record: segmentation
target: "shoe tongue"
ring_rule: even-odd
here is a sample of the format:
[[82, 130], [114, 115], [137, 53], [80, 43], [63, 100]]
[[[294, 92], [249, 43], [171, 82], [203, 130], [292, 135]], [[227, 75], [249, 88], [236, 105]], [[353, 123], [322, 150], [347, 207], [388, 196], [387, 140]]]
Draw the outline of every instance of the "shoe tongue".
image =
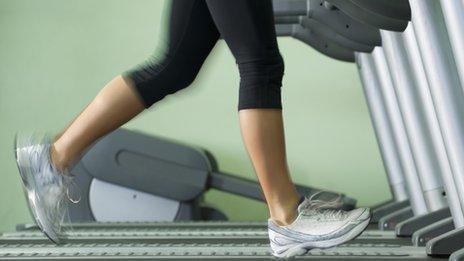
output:
[[338, 199], [332, 201], [328, 201], [316, 199], [306, 198], [298, 207], [298, 211], [299, 213], [305, 211], [315, 211], [325, 209], [336, 209], [340, 208], [342, 204], [341, 203]]
[[307, 210], [313, 209], [314, 202], [308, 198], [305, 198], [299, 205], [297, 209], [298, 211], [298, 213], [300, 213], [304, 211], [309, 211]]

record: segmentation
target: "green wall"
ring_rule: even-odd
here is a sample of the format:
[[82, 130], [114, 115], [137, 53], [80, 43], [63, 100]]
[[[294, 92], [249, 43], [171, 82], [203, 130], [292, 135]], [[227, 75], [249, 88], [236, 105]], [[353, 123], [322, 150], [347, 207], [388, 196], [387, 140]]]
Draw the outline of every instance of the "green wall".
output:
[[[20, 130], [36, 130], [57, 131], [65, 126], [94, 96], [111, 78], [146, 58], [155, 46], [163, 1], [143, 0], [75, 0], [71, 1], [51, 0], [0, 0], [0, 217], [0, 230], [11, 230], [16, 223], [31, 222], [12, 152], [14, 133]], [[294, 180], [300, 183], [343, 192], [359, 199], [360, 205], [372, 205], [390, 197], [390, 196], [355, 65], [328, 59], [296, 40], [283, 38], [278, 41], [286, 63], [283, 92], [289, 165]], [[219, 42], [192, 87], [168, 98], [124, 127], [203, 146], [215, 154], [223, 170], [245, 177], [256, 179], [241, 141], [236, 110], [239, 77], [234, 61], [224, 42]], [[242, 220], [266, 219], [266, 209], [263, 204], [213, 191], [207, 194], [207, 200], [226, 212], [233, 219]]]

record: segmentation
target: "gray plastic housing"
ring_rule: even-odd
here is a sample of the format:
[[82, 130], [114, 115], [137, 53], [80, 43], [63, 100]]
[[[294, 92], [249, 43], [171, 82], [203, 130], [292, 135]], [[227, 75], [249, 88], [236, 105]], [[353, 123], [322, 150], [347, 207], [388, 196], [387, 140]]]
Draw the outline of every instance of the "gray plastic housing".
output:
[[[381, 46], [381, 39], [379, 29], [352, 18], [343, 12], [336, 8], [328, 8], [324, 6], [324, 0], [307, 0], [295, 1], [274, 0], [274, 11], [276, 24], [283, 23], [299, 23], [299, 19], [306, 19], [311, 20], [308, 22], [316, 22], [326, 26], [341, 36], [357, 43], [372, 46]], [[291, 8], [281, 3], [283, 2], [300, 2], [299, 6], [301, 9], [301, 18], [290, 18], [287, 16], [297, 16], [295, 15], [290, 15], [297, 12], [285, 8]], [[293, 3], [292, 8], [295, 8], [296, 3]], [[309, 27], [307, 23], [305, 27]]]
[[411, 8], [408, 0], [374, 0], [376, 1], [368, 0], [350, 0], [355, 4], [371, 12], [388, 17], [401, 20], [405, 20], [410, 21], [411, 19]]
[[391, 214], [391, 213], [404, 208], [410, 206], [409, 200], [406, 200], [402, 201], [398, 201], [390, 202], [381, 206], [374, 208], [373, 208], [372, 212], [371, 223], [378, 223], [381, 218], [387, 215]]
[[308, 10], [307, 17], [315, 20], [330, 27], [336, 32], [354, 41], [368, 45], [381, 46], [381, 39], [379, 29], [353, 18], [336, 8], [328, 8], [324, 6], [324, 0], [308, 0]]
[[209, 173], [213, 170], [208, 157], [199, 149], [176, 142], [123, 129], [118, 129], [100, 140], [85, 154], [80, 163], [85, 170], [94, 177], [104, 181], [176, 200], [183, 201], [191, 200], [201, 195], [205, 190]]
[[417, 231], [427, 226], [437, 222], [444, 219], [451, 217], [450, 209], [447, 207], [441, 209], [427, 213], [422, 215], [416, 216], [401, 222], [395, 227], [395, 232], [397, 236], [402, 237], [410, 237]]
[[412, 241], [414, 246], [422, 246], [420, 247], [426, 246], [427, 242], [436, 237], [443, 234], [455, 229], [452, 216], [448, 218], [444, 219], [436, 222], [420, 229], [413, 233], [412, 237]]
[[310, 30], [305, 28], [298, 24], [281, 24], [276, 26], [276, 32], [278, 36], [290, 36], [310, 46], [329, 57], [335, 59], [342, 61], [349, 62], [355, 62], [354, 51], [341, 46], [338, 44], [326, 39]]
[[[356, 4], [355, 3], [349, 0], [325, 0], [336, 7], [348, 15], [357, 20], [381, 29], [401, 32], [405, 30], [408, 24], [408, 20], [397, 19], [385, 16], [372, 10], [365, 9], [357, 4], [361, 4], [360, 2]], [[380, 4], [381, 2], [375, 2]]]
[[208, 176], [212, 168], [208, 157], [199, 150], [179, 143], [146, 135], [123, 129], [118, 129], [100, 140], [92, 146], [71, 171], [79, 190], [72, 192], [81, 194], [81, 201], [77, 204], [68, 204], [70, 222], [76, 222], [95, 221], [96, 219], [90, 205], [90, 193], [92, 181], [96, 179], [150, 194], [174, 200], [179, 203], [175, 220], [195, 220], [202, 219], [202, 211], [201, 206], [202, 196], [207, 187]]

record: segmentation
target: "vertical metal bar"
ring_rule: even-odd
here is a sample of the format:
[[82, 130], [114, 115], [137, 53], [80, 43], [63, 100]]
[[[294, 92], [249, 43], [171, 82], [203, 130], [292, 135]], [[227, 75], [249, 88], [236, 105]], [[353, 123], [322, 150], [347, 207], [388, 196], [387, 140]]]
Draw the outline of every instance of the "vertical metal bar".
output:
[[[461, 88], [454, 59], [451, 53], [451, 47], [448, 38], [442, 12], [438, 1], [432, 0], [410, 0], [412, 12], [412, 20], [414, 29], [424, 66], [438, 119], [446, 150], [453, 174], [454, 182], [459, 192], [458, 194], [460, 203], [462, 208], [464, 200], [464, 122], [464, 95]], [[459, 220], [454, 220], [456, 227], [462, 227], [464, 224], [458, 223]], [[450, 202], [450, 207], [456, 206], [456, 202]], [[455, 200], [451, 197], [449, 201]]]
[[356, 53], [356, 60], [363, 88], [364, 94], [377, 140], [384, 167], [387, 175], [391, 191], [395, 201], [401, 201], [406, 200], [408, 196], [403, 175], [401, 163], [398, 154], [398, 150], [396, 146], [392, 132], [392, 128], [386, 112], [375, 70], [373, 68], [366, 59], [366, 55]]
[[395, 143], [398, 149], [405, 180], [407, 185], [411, 206], [415, 215], [421, 215], [427, 213], [427, 208], [418, 176], [417, 171], [409, 144], [402, 118], [394, 90], [391, 77], [385, 57], [385, 56], [381, 47], [376, 47], [372, 53], [373, 60], [379, 80], [381, 91], [386, 108], [392, 126]]
[[461, 0], [441, 0], [441, 5], [449, 37], [457, 68], [458, 68], [458, 73], [460, 78], [461, 86], [464, 87], [464, 2]]
[[413, 77], [416, 84], [418, 94], [421, 99], [431, 134], [431, 138], [440, 167], [441, 171], [443, 184], [445, 188], [447, 199], [452, 198], [452, 200], [448, 200], [448, 205], [453, 204], [450, 208], [453, 218], [460, 224], [464, 224], [463, 212], [460, 204], [457, 190], [455, 185], [451, 168], [437, 117], [424, 68], [422, 58], [419, 51], [417, 42], [412, 25], [411, 23], [402, 35], [403, 42], [407, 51], [406, 54], [410, 64]]
[[390, 72], [392, 77], [394, 91], [396, 96], [410, 146], [421, 185], [423, 195], [426, 201], [428, 211], [434, 211], [442, 208], [446, 206], [446, 201], [443, 195], [443, 187], [441, 177], [441, 169], [432, 143], [430, 127], [426, 119], [423, 103], [421, 102], [420, 97], [417, 93], [415, 84], [400, 33], [381, 30], [382, 41], [382, 45]]

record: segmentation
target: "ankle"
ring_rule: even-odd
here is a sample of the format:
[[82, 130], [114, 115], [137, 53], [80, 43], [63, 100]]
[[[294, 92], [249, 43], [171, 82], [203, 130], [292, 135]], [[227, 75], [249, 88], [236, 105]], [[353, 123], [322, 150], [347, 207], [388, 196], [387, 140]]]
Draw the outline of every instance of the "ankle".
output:
[[298, 208], [299, 200], [298, 199], [294, 199], [285, 204], [272, 204], [270, 210], [271, 219], [275, 221], [278, 225], [283, 226], [289, 225], [293, 223], [297, 217], [298, 213], [297, 208]]
[[286, 226], [291, 224], [296, 220], [297, 216], [298, 216], [297, 211], [294, 211], [279, 215], [271, 215], [271, 218], [277, 225], [282, 226]]
[[52, 144], [51, 148], [50, 146], [50, 157], [52, 165], [59, 171], [61, 172], [65, 172], [68, 169], [69, 165], [68, 161], [67, 161], [65, 156], [57, 150], [55, 144]]

